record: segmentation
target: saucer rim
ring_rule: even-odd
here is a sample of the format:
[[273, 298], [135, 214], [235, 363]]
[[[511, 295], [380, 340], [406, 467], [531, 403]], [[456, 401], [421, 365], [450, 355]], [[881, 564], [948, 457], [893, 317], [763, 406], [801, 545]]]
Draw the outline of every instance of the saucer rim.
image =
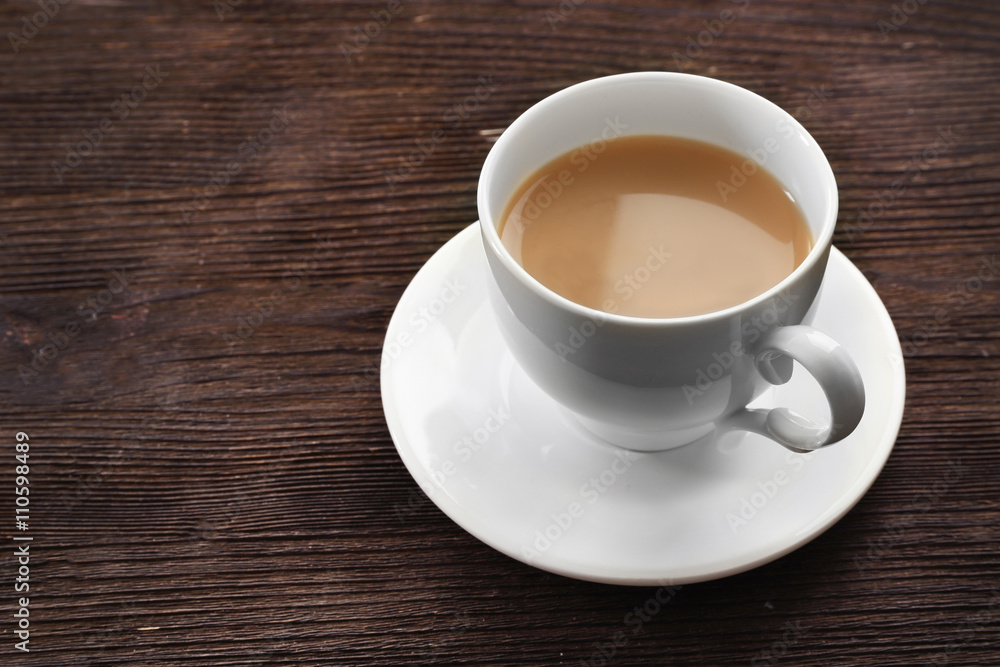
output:
[[[636, 586], [689, 584], [719, 579], [751, 570], [781, 558], [815, 539], [842, 519], [866, 494], [880, 474], [893, 450], [902, 424], [906, 391], [905, 364], [897, 334], [885, 305], [863, 273], [836, 247], [831, 246], [830, 261], [844, 264], [842, 269], [852, 271], [859, 282], [857, 288], [865, 291], [877, 306], [878, 327], [882, 332], [889, 355], [900, 363], [893, 365], [891, 378], [887, 378], [887, 385], [894, 389], [880, 423], [884, 424], [877, 447], [868, 452], [867, 462], [853, 482], [837, 493], [837, 499], [811, 525], [793, 534], [794, 539], [779, 549], [761, 548], [761, 554], [744, 558], [731, 566], [679, 574], [675, 576], [652, 576], [648, 573], [612, 567], [575, 569], [569, 564], [546, 561], [545, 554], [529, 560], [514, 547], [503, 543], [493, 536], [485, 519], [470, 512], [447, 494], [440, 493], [420, 462], [400, 419], [397, 403], [390, 390], [392, 363], [386, 363], [387, 352], [384, 344], [381, 360], [380, 387], [384, 415], [395, 449], [418, 487], [443, 513], [468, 533], [488, 546], [522, 563], [541, 570], [575, 579], [607, 584]], [[479, 232], [480, 222], [476, 221], [457, 233], [432, 255], [413, 277], [398, 301], [386, 330], [386, 341], [390, 340], [402, 317], [400, 307], [426, 276], [449, 254], [456, 254], [455, 264], [469, 260], [457, 251], [466, 243], [474, 243], [468, 237]]]

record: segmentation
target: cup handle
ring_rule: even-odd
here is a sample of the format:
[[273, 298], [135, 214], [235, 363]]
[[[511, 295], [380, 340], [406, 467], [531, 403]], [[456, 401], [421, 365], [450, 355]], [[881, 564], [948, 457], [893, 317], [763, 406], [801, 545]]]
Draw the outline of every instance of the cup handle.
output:
[[824, 427], [788, 408], [780, 407], [769, 409], [744, 409], [727, 418], [720, 426], [725, 430], [745, 430], [763, 435], [796, 452], [805, 453], [836, 443], [851, 434], [860, 422], [865, 409], [865, 389], [859, 370], [846, 349], [826, 334], [805, 324], [778, 328], [765, 335], [755, 348], [754, 363], [758, 371], [767, 382], [776, 385], [785, 384], [792, 376], [792, 360], [798, 361], [818, 382], [826, 396], [831, 410], [831, 425]]

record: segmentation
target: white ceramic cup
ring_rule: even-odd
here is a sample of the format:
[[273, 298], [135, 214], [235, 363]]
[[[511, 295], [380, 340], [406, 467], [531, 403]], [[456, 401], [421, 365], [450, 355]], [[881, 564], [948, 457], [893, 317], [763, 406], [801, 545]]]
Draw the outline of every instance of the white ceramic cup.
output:
[[[489, 297], [503, 336], [516, 361], [540, 388], [568, 409], [590, 431], [612, 444], [645, 452], [668, 449], [734, 429], [763, 434], [794, 451], [809, 451], [837, 442], [851, 433], [863, 417], [865, 397], [861, 376], [847, 351], [825, 334], [809, 326], [810, 310], [824, 277], [838, 210], [838, 192], [833, 172], [819, 145], [792, 116], [757, 94], [718, 80], [680, 73], [640, 72], [593, 79], [557, 92], [527, 110], [501, 135], [484, 162], [478, 189], [478, 206], [482, 235], [489, 266]], [[737, 306], [698, 316], [655, 319], [616, 315], [582, 306], [549, 290], [524, 270], [502, 244], [497, 230], [506, 204], [526, 177], [560, 155], [589, 145], [586, 159], [599, 159], [604, 142], [619, 135], [673, 135], [709, 142], [748, 157], [733, 169], [730, 186], [762, 165], [778, 179], [803, 210], [815, 244], [800, 266], [773, 288]], [[783, 407], [750, 410], [746, 407], [770, 385], [789, 381], [794, 359], [816, 379], [830, 403], [830, 424], [819, 424]]]

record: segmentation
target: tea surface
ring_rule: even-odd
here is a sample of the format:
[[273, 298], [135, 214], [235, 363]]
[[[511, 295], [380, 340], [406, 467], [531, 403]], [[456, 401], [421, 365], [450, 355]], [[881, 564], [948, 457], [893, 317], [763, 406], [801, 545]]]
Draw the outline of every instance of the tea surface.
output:
[[745, 156], [708, 143], [670, 136], [627, 136], [582, 147], [557, 158], [527, 178], [509, 201], [499, 223], [501, 240], [518, 262], [544, 286], [579, 304], [619, 314], [651, 318], [691, 316], [717, 311], [745, 302], [779, 283], [803, 261], [812, 246], [812, 237], [802, 211], [775, 177]]

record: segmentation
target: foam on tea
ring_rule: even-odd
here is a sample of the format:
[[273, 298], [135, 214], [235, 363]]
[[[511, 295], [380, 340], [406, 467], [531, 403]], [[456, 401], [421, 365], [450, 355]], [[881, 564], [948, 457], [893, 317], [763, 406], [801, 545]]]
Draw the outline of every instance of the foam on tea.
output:
[[813, 241], [802, 211], [775, 177], [740, 154], [707, 143], [675, 137], [650, 135], [622, 137], [576, 149], [548, 163], [525, 180], [507, 204], [499, 228], [501, 239], [516, 261], [545, 286], [579, 304], [613, 313], [651, 318], [676, 317], [703, 314], [735, 306], [768, 290], [787, 276], [806, 258]]

